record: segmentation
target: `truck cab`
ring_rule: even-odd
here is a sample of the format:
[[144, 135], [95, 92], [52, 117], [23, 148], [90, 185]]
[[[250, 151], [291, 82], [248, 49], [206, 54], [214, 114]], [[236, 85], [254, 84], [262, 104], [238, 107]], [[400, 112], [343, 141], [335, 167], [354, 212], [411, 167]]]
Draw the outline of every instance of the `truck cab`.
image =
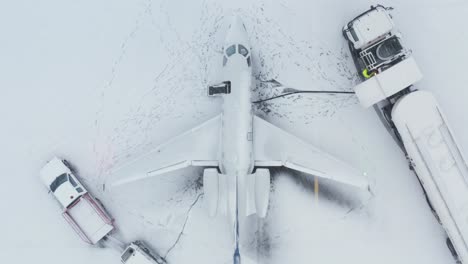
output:
[[395, 27], [391, 16], [388, 11], [393, 9], [380, 5], [373, 6], [368, 10], [355, 18], [343, 27], [343, 34], [348, 43], [352, 55], [360, 76], [363, 81], [395, 65], [410, 56], [411, 52], [402, 45], [401, 34]]
[[87, 191], [83, 186], [77, 179], [73, 173], [67, 162], [61, 159], [55, 157], [47, 163], [40, 171], [40, 176], [42, 181], [46, 186], [49, 190], [64, 208], [68, 207], [81, 196], [87, 193]]

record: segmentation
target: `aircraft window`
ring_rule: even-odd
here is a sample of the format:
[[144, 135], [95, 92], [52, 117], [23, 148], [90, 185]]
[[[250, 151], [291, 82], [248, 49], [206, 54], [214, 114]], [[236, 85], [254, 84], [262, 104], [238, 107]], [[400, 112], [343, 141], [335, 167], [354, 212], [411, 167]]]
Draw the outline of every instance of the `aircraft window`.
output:
[[245, 57], [248, 55], [248, 49], [242, 45], [240, 43], [238, 46], [239, 53]]
[[250, 68], [251, 65], [251, 61], [250, 57], [251, 56], [247, 57], [247, 63]]
[[225, 56], [223, 56], [223, 66], [225, 66], [227, 62], [227, 57]]
[[236, 53], [236, 49], [235, 45], [232, 45], [226, 49], [226, 52], [227, 56], [231, 56]]

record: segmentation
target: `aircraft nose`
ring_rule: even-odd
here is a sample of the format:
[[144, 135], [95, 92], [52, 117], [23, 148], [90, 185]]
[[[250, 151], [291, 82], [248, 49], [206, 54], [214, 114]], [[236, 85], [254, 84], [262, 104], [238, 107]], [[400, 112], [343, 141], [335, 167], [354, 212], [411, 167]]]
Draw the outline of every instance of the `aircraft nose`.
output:
[[245, 31], [245, 26], [240, 17], [236, 15], [237, 16], [233, 16], [233, 17], [230, 24], [231, 25], [231, 29], [234, 28], [244, 29]]
[[247, 46], [248, 45], [248, 41], [246, 29], [244, 24], [239, 16], [234, 16], [231, 21], [230, 26], [230, 28], [226, 37], [226, 44], [233, 44], [237, 43], [242, 44]]

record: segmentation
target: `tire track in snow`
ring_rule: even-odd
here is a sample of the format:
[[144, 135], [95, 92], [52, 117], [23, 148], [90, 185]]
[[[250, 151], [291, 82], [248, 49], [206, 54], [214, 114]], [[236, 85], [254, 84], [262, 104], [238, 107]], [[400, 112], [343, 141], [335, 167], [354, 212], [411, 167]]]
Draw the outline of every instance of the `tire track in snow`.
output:
[[105, 118], [105, 105], [106, 95], [113, 86], [119, 67], [126, 55], [129, 44], [136, 37], [141, 25], [142, 21], [147, 13], [151, 10], [152, 4], [152, 0], [148, 0], [142, 11], [137, 16], [135, 20], [134, 25], [131, 30], [126, 36], [121, 44], [119, 53], [114, 61], [110, 71], [110, 76], [105, 85], [101, 90], [99, 97], [100, 97], [100, 105], [97, 110], [95, 116], [94, 125], [96, 132], [96, 138], [93, 144], [93, 150], [96, 162], [97, 162], [97, 169], [96, 173], [98, 178], [107, 170], [111, 163], [109, 156], [111, 155], [112, 150], [105, 139], [106, 138], [101, 126]]
[[[151, 22], [155, 29], [160, 35], [161, 43], [171, 61], [161, 71], [156, 73], [153, 83], [146, 88], [142, 87], [143, 92], [139, 101], [130, 110], [126, 116], [118, 121], [109, 140], [111, 145], [118, 145], [119, 149], [114, 151], [114, 155], [111, 159], [111, 164], [120, 163], [130, 158], [153, 147], [154, 132], [160, 122], [170, 118], [175, 120], [191, 113], [193, 119], [198, 120], [207, 115], [203, 107], [199, 109], [198, 105], [206, 106], [211, 100], [205, 96], [205, 88], [209, 81], [210, 68], [208, 64], [217, 53], [218, 47], [213, 39], [218, 33], [222, 16], [213, 15], [213, 8], [203, 8], [201, 21], [202, 27], [193, 33], [192, 41], [184, 41], [171, 21], [170, 15], [162, 3], [156, 13], [153, 9], [148, 12]], [[192, 112], [186, 113], [182, 112], [184, 108], [191, 108]]]

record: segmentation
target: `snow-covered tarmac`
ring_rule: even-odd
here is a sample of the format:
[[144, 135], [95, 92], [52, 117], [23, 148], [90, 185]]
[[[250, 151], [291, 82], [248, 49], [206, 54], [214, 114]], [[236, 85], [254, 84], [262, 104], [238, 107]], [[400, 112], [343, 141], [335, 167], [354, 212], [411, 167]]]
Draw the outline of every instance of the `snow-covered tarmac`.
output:
[[[259, 98], [268, 97], [281, 91], [262, 80], [275, 79], [298, 89], [350, 90], [356, 82], [354, 67], [341, 34], [341, 25], [377, 2], [363, 1], [240, 1], [159, 1], [155, 0], [123, 1], [20, 0], [3, 4], [0, 10], [0, 110], [2, 121], [0, 132], [2, 187], [0, 194], [0, 257], [2, 263], [95, 264], [119, 263], [118, 253], [108, 249], [92, 248], [80, 241], [60, 215], [59, 205], [40, 183], [38, 171], [54, 154], [69, 159], [78, 169], [78, 175], [115, 217], [119, 238], [126, 241], [144, 239], [172, 263], [231, 263], [233, 242], [223, 217], [209, 219], [203, 207], [200, 170], [188, 169], [124, 187], [111, 188], [112, 178], [106, 174], [109, 169], [143, 153], [173, 136], [217, 114], [220, 110], [220, 101], [206, 97], [205, 85], [218, 81], [216, 74], [221, 62], [220, 52], [229, 16], [234, 13], [242, 17], [250, 35], [256, 81], [255, 95]], [[383, 263], [454, 263], [445, 243], [445, 234], [429, 210], [417, 179], [409, 169], [404, 156], [372, 110], [362, 109], [352, 95], [327, 96], [306, 94], [288, 97], [257, 106], [256, 113], [278, 126], [316, 145], [367, 172], [374, 195], [368, 195], [328, 182], [321, 183], [318, 203], [314, 198], [313, 188], [297, 174], [288, 170], [274, 170], [269, 215], [256, 233], [244, 237], [242, 252], [247, 263]], [[468, 150], [468, 127], [465, 115], [468, 77], [465, 64], [468, 59], [468, 38], [465, 33], [468, 2], [460, 0], [398, 1], [380, 2], [395, 7], [394, 18], [425, 77], [416, 87], [434, 92], [444, 110], [462, 149]]]

